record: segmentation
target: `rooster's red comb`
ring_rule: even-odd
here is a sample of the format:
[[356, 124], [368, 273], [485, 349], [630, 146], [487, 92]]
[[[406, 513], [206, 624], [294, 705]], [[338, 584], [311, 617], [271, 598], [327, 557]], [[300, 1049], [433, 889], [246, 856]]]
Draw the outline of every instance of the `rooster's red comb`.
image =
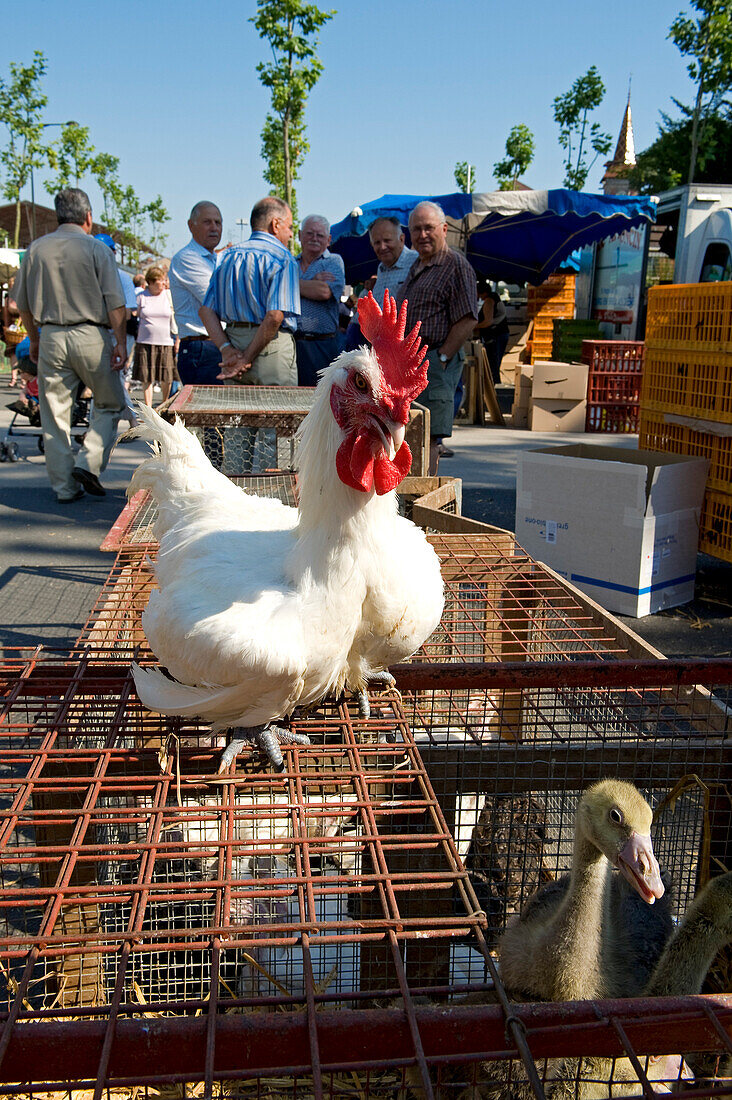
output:
[[407, 300], [402, 303], [401, 309], [397, 312], [395, 299], [385, 290], [382, 310], [370, 292], [358, 302], [358, 317], [361, 330], [372, 346], [389, 389], [411, 400], [427, 386], [427, 347], [419, 338], [420, 321], [416, 324], [408, 336], [404, 336], [406, 324]]

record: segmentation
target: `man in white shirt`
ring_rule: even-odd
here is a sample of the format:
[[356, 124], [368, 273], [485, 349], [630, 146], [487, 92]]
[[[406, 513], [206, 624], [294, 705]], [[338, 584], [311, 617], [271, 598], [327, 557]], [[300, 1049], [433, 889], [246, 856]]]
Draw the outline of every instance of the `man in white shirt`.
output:
[[222, 218], [218, 206], [208, 201], [200, 201], [192, 208], [188, 224], [193, 239], [187, 245], [173, 256], [169, 271], [169, 282], [180, 343], [177, 362], [179, 375], [184, 385], [220, 385], [221, 354], [215, 344], [210, 340], [199, 315], [211, 277], [216, 267], [216, 248], [222, 237]]

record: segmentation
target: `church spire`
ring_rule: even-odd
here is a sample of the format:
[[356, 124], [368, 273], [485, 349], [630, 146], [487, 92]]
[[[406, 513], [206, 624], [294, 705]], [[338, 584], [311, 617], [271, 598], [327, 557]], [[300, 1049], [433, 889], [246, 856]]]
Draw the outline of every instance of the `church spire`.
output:
[[630, 100], [631, 91], [629, 78], [628, 97], [614, 154], [612, 160], [605, 163], [606, 170], [602, 180], [604, 192], [608, 194], [629, 193], [629, 186], [626, 178], [628, 170], [635, 166], [636, 162]]

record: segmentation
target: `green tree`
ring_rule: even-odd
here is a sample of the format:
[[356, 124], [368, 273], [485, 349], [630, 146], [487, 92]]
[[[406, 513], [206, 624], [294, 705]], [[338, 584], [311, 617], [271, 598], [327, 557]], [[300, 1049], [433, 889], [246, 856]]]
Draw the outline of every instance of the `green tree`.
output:
[[142, 247], [141, 234], [145, 209], [139, 197], [130, 184], [120, 189], [118, 203], [117, 201], [114, 228], [121, 234], [123, 247], [126, 246], [126, 253], [129, 263], [135, 267], [139, 264]]
[[689, 183], [694, 182], [700, 148], [707, 139], [709, 120], [717, 114], [732, 86], [732, 16], [730, 0], [691, 0], [692, 7], [700, 14], [696, 19], [680, 13], [670, 27], [669, 36], [683, 55], [693, 57], [687, 66], [688, 75], [696, 82], [696, 97], [691, 117], [691, 127], [688, 178]]
[[56, 174], [44, 183], [45, 189], [49, 194], [54, 195], [59, 191], [70, 186], [78, 187], [81, 179], [87, 174], [94, 160], [95, 149], [89, 140], [89, 128], [73, 121], [64, 124], [59, 141], [48, 147], [47, 158], [49, 166]]
[[[599, 106], [604, 98], [605, 87], [597, 69], [593, 64], [586, 73], [575, 80], [569, 91], [555, 98], [553, 102], [555, 120], [559, 126], [559, 142], [565, 153], [565, 171], [564, 186], [577, 191], [582, 190], [590, 170], [599, 156], [609, 153], [612, 143], [611, 134], [602, 132], [598, 123], [590, 121], [589, 114]], [[594, 152], [594, 157], [588, 162], [589, 151]]]
[[47, 98], [42, 89], [42, 80], [48, 68], [44, 53], [35, 50], [33, 62], [29, 65], [9, 63], [10, 79], [0, 81], [0, 118], [8, 133], [8, 141], [0, 156], [6, 176], [2, 189], [5, 198], [16, 203], [16, 214], [13, 241], [17, 249], [20, 235], [20, 193], [30, 178], [33, 169], [41, 167], [45, 160], [43, 138], [42, 112], [47, 103]]
[[105, 153], [99, 153], [90, 161], [89, 170], [99, 186], [103, 199], [103, 212], [104, 224], [110, 228], [118, 228], [118, 210], [122, 197], [122, 188], [118, 178], [119, 158], [111, 154]]
[[[630, 170], [628, 177], [632, 188], [640, 192], [654, 194], [682, 184], [684, 177], [683, 169], [690, 161], [692, 138], [692, 118], [693, 108], [679, 104], [683, 117], [679, 119], [673, 119], [662, 113], [662, 121], [659, 125], [659, 137], [645, 150], [638, 154], [636, 165]], [[699, 148], [695, 167], [695, 183], [711, 183], [732, 179], [732, 111], [726, 115], [712, 115], [706, 120], [704, 142]]]
[[298, 177], [308, 147], [305, 138], [305, 107], [308, 95], [322, 74], [323, 66], [316, 53], [319, 29], [336, 14], [335, 10], [321, 11], [317, 6], [298, 0], [257, 0], [257, 15], [251, 18], [261, 38], [267, 42], [272, 52], [273, 61], [258, 63], [257, 70], [261, 83], [270, 90], [272, 111], [267, 115], [262, 133], [262, 155], [267, 165], [264, 175], [277, 194], [293, 208], [295, 201], [293, 183]]
[[499, 190], [515, 190], [519, 177], [524, 174], [533, 161], [535, 150], [535, 140], [532, 131], [524, 124], [518, 124], [512, 128], [506, 140], [505, 148], [506, 158], [494, 164], [494, 174], [499, 184]]
[[151, 226], [150, 244], [153, 251], [159, 255], [167, 242], [167, 235], [162, 233], [162, 226], [170, 220], [170, 216], [163, 203], [162, 197], [158, 195], [144, 207], [144, 211], [147, 215]]
[[454, 169], [454, 176], [456, 184], [462, 193], [470, 194], [475, 189], [476, 167], [466, 162], [457, 162]]

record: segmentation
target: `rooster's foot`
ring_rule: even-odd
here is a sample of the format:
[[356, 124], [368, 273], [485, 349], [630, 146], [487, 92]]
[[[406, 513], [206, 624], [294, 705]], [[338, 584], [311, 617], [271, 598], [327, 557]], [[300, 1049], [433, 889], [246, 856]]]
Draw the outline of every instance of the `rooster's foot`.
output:
[[310, 745], [309, 736], [272, 724], [268, 725], [248, 728], [238, 727], [233, 732], [242, 735], [231, 740], [222, 754], [218, 770], [219, 775], [228, 768], [243, 748], [256, 744], [267, 757], [277, 771], [284, 771], [284, 763], [280, 744]]
[[[393, 687], [396, 683], [395, 679], [388, 670], [382, 670], [384, 671], [371, 673], [367, 678], [369, 685], [380, 684], [386, 687]], [[370, 718], [371, 710], [366, 689], [362, 689], [355, 692], [358, 710], [360, 717], [366, 719]]]

